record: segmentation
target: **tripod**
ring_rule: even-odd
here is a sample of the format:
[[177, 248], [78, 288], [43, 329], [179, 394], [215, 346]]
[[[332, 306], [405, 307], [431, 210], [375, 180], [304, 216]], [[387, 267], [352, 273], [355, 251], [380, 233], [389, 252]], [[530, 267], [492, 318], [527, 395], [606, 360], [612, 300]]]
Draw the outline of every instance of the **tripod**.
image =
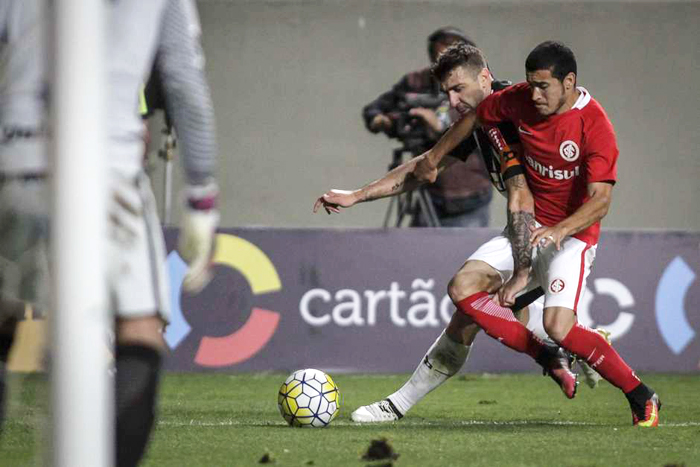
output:
[[[430, 195], [424, 185], [415, 190], [407, 192], [391, 198], [384, 220], [383, 227], [386, 228], [390, 225], [390, 221], [392, 217], [392, 211], [396, 211], [396, 217], [393, 225], [400, 228], [405, 217], [410, 215], [412, 219], [416, 219], [416, 216], [422, 216], [426, 223], [425, 227], [440, 227], [440, 222], [435, 211]], [[402, 163], [404, 153], [409, 153], [412, 157], [419, 153], [409, 145], [404, 142], [404, 146], [397, 148], [393, 151], [393, 157], [392, 162], [389, 166], [389, 171], [397, 167]]]

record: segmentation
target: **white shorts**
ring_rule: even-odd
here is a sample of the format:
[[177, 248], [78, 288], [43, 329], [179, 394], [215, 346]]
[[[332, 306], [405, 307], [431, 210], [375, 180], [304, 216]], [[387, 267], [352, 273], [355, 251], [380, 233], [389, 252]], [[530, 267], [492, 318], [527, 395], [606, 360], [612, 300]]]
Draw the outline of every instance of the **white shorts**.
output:
[[[170, 300], [168, 292], [168, 279], [165, 265], [166, 251], [162, 229], [157, 214], [157, 207], [148, 176], [142, 172], [135, 176], [113, 169], [108, 176], [111, 190], [108, 203], [110, 208], [110, 232], [108, 246], [109, 255], [108, 280], [111, 307], [119, 318], [137, 318], [158, 315], [168, 322], [170, 314]], [[115, 202], [114, 194], [118, 194], [121, 200], [126, 200], [132, 211]], [[114, 217], [121, 220], [115, 224]]]
[[38, 178], [28, 180], [16, 178], [0, 180], [0, 291], [5, 297], [37, 304], [42, 308], [48, 304], [49, 288], [48, 244], [49, 238], [49, 184], [47, 180]]
[[[546, 247], [535, 247], [532, 254], [533, 264], [529, 282], [523, 293], [539, 286], [544, 290], [544, 308], [553, 307], [565, 307], [575, 312], [585, 292], [586, 281], [591, 269], [595, 256], [597, 245], [590, 245], [573, 237], [568, 237], [561, 242], [561, 250], [557, 251], [555, 245], [551, 243]], [[468, 260], [479, 260], [488, 264], [498, 272], [505, 283], [513, 274], [513, 260], [510, 240], [502, 235], [494, 238], [482, 245]]]

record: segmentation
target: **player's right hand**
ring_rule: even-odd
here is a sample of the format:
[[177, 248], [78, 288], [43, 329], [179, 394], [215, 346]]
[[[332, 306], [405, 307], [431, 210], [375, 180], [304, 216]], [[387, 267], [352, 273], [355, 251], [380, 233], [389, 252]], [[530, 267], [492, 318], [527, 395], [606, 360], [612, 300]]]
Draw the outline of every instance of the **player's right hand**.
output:
[[419, 156], [420, 158], [416, 164], [414, 169], [413, 174], [418, 181], [432, 183], [436, 180], [438, 173], [437, 167], [433, 166], [430, 160], [425, 156]]
[[499, 304], [504, 307], [509, 307], [515, 304], [516, 295], [527, 286], [528, 280], [528, 274], [515, 274], [499, 289], [496, 295]]
[[336, 213], [340, 213], [340, 207], [347, 208], [352, 206], [357, 202], [356, 191], [341, 190], [335, 189], [331, 189], [315, 201], [313, 211], [315, 213], [322, 207], [326, 210], [327, 214]]

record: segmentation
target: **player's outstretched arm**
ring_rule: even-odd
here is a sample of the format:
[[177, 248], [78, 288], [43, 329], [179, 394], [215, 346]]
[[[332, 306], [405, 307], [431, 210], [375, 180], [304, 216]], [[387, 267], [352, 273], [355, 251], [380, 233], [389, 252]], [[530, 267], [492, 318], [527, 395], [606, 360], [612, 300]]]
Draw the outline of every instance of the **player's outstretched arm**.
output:
[[178, 135], [181, 158], [186, 180], [178, 243], [178, 251], [189, 267], [183, 282], [184, 289], [192, 293], [198, 293], [212, 278], [211, 262], [215, 246], [215, 231], [219, 223], [218, 198], [218, 186], [215, 179], [217, 152], [214, 114], [210, 90], [205, 76], [203, 54], [200, 39], [201, 29], [194, 1], [170, 1], [164, 13], [163, 24], [159, 39], [157, 65], [160, 69], [168, 112]]
[[434, 182], [437, 177], [440, 164], [444, 157], [451, 152], [466, 138], [471, 135], [477, 124], [476, 112], [471, 112], [465, 116], [451, 126], [447, 132], [442, 136], [435, 146], [421, 155], [414, 172], [415, 178], [420, 181], [430, 182]]
[[[322, 206], [328, 214], [340, 212], [340, 208], [348, 208], [358, 203], [371, 201], [400, 194], [415, 189], [426, 182], [418, 180], [414, 173], [417, 165], [426, 155], [421, 155], [406, 162], [387, 173], [384, 177], [372, 182], [357, 190], [347, 190], [331, 189], [316, 200], [313, 209], [315, 214]], [[452, 158], [445, 158], [440, 163], [435, 172], [440, 172], [459, 160]]]
[[512, 306], [515, 302], [515, 297], [527, 284], [531, 266], [532, 248], [530, 241], [530, 226], [534, 226], [534, 200], [523, 174], [518, 174], [505, 180], [508, 197], [507, 209], [508, 217], [507, 234], [510, 240], [514, 262], [514, 274], [498, 291], [499, 300], [502, 306]]
[[574, 235], [599, 221], [607, 215], [611, 203], [613, 184], [606, 182], [594, 182], [587, 185], [589, 199], [582, 205], [571, 215], [553, 227], [544, 227], [533, 229], [530, 238], [531, 244], [534, 245], [541, 241], [545, 245], [551, 242], [556, 245], [558, 251], [561, 247], [561, 242], [568, 236]]

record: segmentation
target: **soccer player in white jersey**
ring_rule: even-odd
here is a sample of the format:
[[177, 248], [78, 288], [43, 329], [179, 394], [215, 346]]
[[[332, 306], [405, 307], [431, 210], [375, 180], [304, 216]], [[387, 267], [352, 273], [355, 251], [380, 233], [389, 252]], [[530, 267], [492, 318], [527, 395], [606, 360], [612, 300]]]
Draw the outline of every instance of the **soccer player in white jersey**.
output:
[[200, 39], [201, 28], [194, 0], [116, 0], [108, 3], [108, 57], [109, 99], [107, 113], [110, 126], [108, 150], [111, 186], [115, 200], [110, 215], [115, 228], [111, 243], [112, 257], [110, 283], [113, 292], [117, 334], [116, 353], [117, 466], [136, 465], [143, 455], [154, 420], [154, 409], [162, 353], [166, 348], [161, 331], [169, 316], [164, 241], [149, 180], [142, 167], [143, 145], [143, 125], [138, 110], [139, 89], [154, 65], [160, 70], [167, 110], [178, 135], [185, 177], [184, 202], [178, 250], [190, 268], [182, 286], [191, 293], [200, 290], [209, 280], [214, 233], [219, 218], [216, 206], [218, 188], [214, 178], [216, 151], [214, 117], [210, 92], [204, 73], [204, 62]]
[[[214, 232], [219, 218], [216, 207], [218, 188], [214, 179], [216, 152], [214, 117], [209, 88], [204, 75], [199, 20], [193, 0], [116, 0], [107, 3], [108, 142], [107, 146], [110, 190], [109, 287], [110, 303], [115, 315], [116, 343], [116, 465], [135, 466], [143, 456], [155, 418], [154, 410], [162, 355], [166, 348], [161, 331], [169, 316], [164, 240], [150, 183], [142, 168], [143, 128], [138, 111], [139, 90], [156, 61], [161, 74], [169, 113], [179, 137], [185, 176], [184, 202], [178, 248], [189, 269], [183, 284], [185, 290], [195, 294], [209, 281]], [[37, 293], [13, 294], [8, 285], [22, 284], [22, 291], [43, 291], [35, 286], [39, 247], [45, 241], [47, 225], [45, 176], [48, 167], [44, 145], [46, 78], [45, 28], [41, 22], [44, 0], [11, 0], [0, 2], [0, 34], [4, 66], [0, 81], [0, 122], [4, 135], [0, 145], [0, 252], [6, 261], [0, 263], [3, 296], [0, 322], [12, 322], [19, 308], [5, 296], [32, 301]], [[9, 348], [8, 341], [0, 337], [0, 349]], [[19, 267], [4, 267], [12, 261]]]
[[[353, 420], [360, 422], [383, 422], [397, 420], [426, 395], [459, 371], [468, 358], [472, 343], [480, 328], [469, 316], [458, 310], [454, 314], [445, 331], [439, 336], [406, 384], [383, 400], [360, 408], [352, 414]], [[524, 178], [524, 169], [516, 155], [519, 144], [516, 129], [494, 125], [480, 129], [479, 138], [495, 149], [500, 160], [498, 173], [491, 173], [497, 187], [504, 185], [507, 190], [508, 204], [508, 218], [507, 237], [519, 242], [519, 249], [526, 249], [525, 221], [533, 216], [534, 202]], [[414, 169], [420, 157], [407, 162], [380, 179], [354, 191], [330, 190], [316, 201], [314, 212], [323, 206], [327, 212], [340, 212], [339, 208], [398, 194], [418, 187], [421, 183], [414, 176]], [[447, 78], [438, 76], [444, 89], [454, 93], [456, 89], [467, 97], [474, 107], [493, 91], [495, 84], [482, 53], [475, 47], [460, 44], [447, 49], [460, 52], [460, 61], [455, 73]], [[493, 270], [483, 261], [469, 260], [451, 281], [447, 291], [456, 305], [460, 295], [481, 291], [496, 292], [511, 272], [530, 268], [527, 255], [513, 252], [508, 269], [501, 274]], [[573, 398], [576, 391], [576, 377], [570, 370], [565, 357], [550, 348], [540, 346], [533, 356], [560, 386], [567, 397]], [[439, 171], [459, 161], [455, 158], [443, 158], [440, 163]], [[463, 114], [470, 113], [468, 107], [453, 100], [451, 105]], [[513, 309], [518, 310], [534, 300], [530, 293], [523, 297], [524, 305], [514, 304]], [[453, 155], [461, 157], [472, 152], [461, 147]], [[506, 310], [510, 319], [516, 320], [512, 310]], [[482, 142], [482, 156], [489, 153]]]
[[643, 383], [606, 340], [598, 333], [577, 323], [576, 314], [596, 252], [601, 219], [607, 215], [616, 178], [618, 151], [614, 129], [603, 108], [585, 88], [577, 86], [577, 66], [573, 52], [562, 43], [547, 41], [537, 46], [528, 56], [525, 64], [527, 81], [488, 96], [476, 106], [460, 89], [448, 84], [458, 70], [448, 54], [436, 67], [437, 74], [446, 78], [452, 103], [459, 108], [477, 110], [468, 113], [446, 133], [436, 146], [419, 157], [413, 174], [420, 180], [434, 180], [443, 157], [477, 126], [509, 122], [518, 127], [523, 150], [519, 156], [535, 203], [535, 217], [527, 222], [519, 241], [528, 243], [523, 249], [511, 238], [498, 237], [482, 246], [472, 257], [486, 264], [490, 270], [500, 274], [510, 263], [510, 257], [521, 253], [531, 259], [529, 267], [513, 273], [499, 291], [497, 303], [489, 298], [486, 292], [461, 292], [452, 297], [455, 305], [490, 335], [509, 347], [532, 356], [541, 345], [532, 333], [515, 320], [506, 319], [502, 305], [510, 305], [518, 293], [531, 287], [541, 286], [545, 292], [544, 327], [547, 333], [564, 348], [584, 360], [604, 378], [624, 393], [631, 407], [633, 426], [658, 427], [660, 404], [658, 395]]

